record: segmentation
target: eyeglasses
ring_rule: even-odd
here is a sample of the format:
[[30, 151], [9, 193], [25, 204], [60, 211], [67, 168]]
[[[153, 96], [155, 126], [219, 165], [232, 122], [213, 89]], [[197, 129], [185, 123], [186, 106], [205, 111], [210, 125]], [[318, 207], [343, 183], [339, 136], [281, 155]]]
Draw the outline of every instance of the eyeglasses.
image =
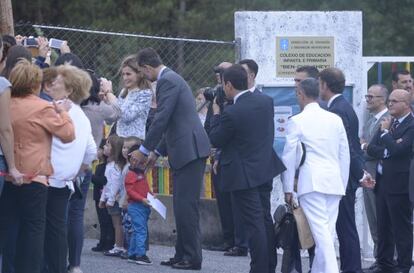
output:
[[374, 98], [379, 98], [384, 96], [379, 96], [369, 95], [365, 95], [365, 99], [368, 100], [372, 100]]
[[388, 104], [394, 104], [402, 102], [405, 102], [403, 101], [395, 100], [391, 99], [393, 100], [388, 100]]

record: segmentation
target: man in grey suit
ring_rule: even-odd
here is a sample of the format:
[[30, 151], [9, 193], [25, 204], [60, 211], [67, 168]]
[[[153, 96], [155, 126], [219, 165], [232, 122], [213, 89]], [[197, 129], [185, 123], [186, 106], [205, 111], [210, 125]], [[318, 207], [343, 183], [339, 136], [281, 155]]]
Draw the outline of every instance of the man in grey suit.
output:
[[[365, 168], [375, 180], [376, 170], [378, 160], [372, 157], [367, 154], [367, 147], [373, 137], [379, 129], [381, 124], [380, 121], [385, 117], [389, 116], [388, 110], [386, 105], [388, 94], [387, 88], [381, 84], [373, 84], [368, 90], [367, 95], [365, 95], [366, 102], [369, 113], [369, 117], [363, 128], [363, 134], [361, 140], [361, 149], [363, 150], [365, 159]], [[371, 235], [374, 243], [374, 256], [377, 260], [377, 243], [378, 239], [377, 234], [376, 201], [374, 190], [367, 188], [363, 188], [364, 203]], [[367, 269], [373, 270], [378, 266], [376, 261]]]
[[202, 259], [199, 220], [199, 204], [201, 188], [206, 161], [210, 151], [209, 140], [196, 111], [195, 102], [191, 89], [183, 78], [172, 70], [163, 65], [159, 56], [153, 48], [145, 48], [138, 52], [137, 59], [141, 71], [150, 81], [157, 81], [156, 93], [157, 109], [155, 116], [144, 141], [139, 150], [132, 153], [132, 166], [146, 161], [145, 156], [148, 156], [147, 163], [147, 168], [153, 165], [158, 155], [168, 156], [173, 176], [173, 203], [177, 234], [177, 240], [175, 248], [175, 257], [160, 263], [177, 269], [200, 270]]

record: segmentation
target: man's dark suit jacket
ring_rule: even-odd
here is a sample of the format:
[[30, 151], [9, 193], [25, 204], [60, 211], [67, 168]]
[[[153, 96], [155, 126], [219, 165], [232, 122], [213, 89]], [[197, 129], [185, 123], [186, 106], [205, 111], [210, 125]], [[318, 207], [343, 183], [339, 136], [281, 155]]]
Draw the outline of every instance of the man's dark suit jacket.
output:
[[364, 160], [363, 153], [361, 149], [360, 144], [358, 133], [359, 127], [358, 120], [357, 116], [350, 103], [341, 95], [334, 99], [328, 109], [328, 111], [332, 112], [338, 115], [342, 120], [346, 131], [347, 137], [349, 143], [350, 157], [350, 169], [349, 180], [347, 190], [352, 189], [354, 190], [360, 186], [359, 181], [363, 176], [364, 164]]
[[162, 73], [160, 78], [157, 82], [156, 90], [157, 108], [154, 119], [144, 142], [142, 146], [151, 151], [156, 150], [163, 155], [168, 155], [170, 164], [173, 169], [179, 169], [195, 159], [208, 157], [210, 153], [210, 143], [206, 132], [203, 127], [196, 111], [195, 100], [190, 88], [184, 79], [172, 70], [167, 67]]
[[268, 182], [271, 179], [285, 170], [284, 165], [273, 150], [274, 130], [274, 123], [273, 119], [274, 115], [273, 101], [270, 97], [260, 94], [253, 94], [249, 91], [240, 96], [234, 104], [226, 107], [221, 115], [214, 115], [211, 122], [211, 130], [209, 135], [212, 145], [222, 150], [221, 154], [220, 165], [223, 184], [223, 191], [233, 191], [253, 188]]
[[[381, 137], [381, 131], [379, 130], [368, 145], [367, 150], [368, 155], [378, 159], [382, 159], [382, 177], [381, 182], [383, 183], [377, 185], [376, 188], [380, 188], [390, 194], [409, 194], [409, 184], [408, 184], [411, 156], [412, 158], [412, 148], [414, 137], [414, 118], [409, 114], [394, 131], [393, 133], [389, 133]], [[384, 150], [387, 149], [389, 156], [384, 159]]]

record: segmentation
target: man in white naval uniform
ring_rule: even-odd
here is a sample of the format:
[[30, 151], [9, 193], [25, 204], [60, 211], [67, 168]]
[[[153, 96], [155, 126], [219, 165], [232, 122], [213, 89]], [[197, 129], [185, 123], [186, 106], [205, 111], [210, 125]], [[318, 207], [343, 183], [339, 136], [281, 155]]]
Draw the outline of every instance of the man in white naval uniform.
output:
[[316, 246], [315, 256], [311, 273], [339, 273], [334, 246], [334, 240], [335, 226], [338, 214], [339, 203], [345, 192], [348, 180], [350, 165], [350, 155], [346, 132], [340, 117], [321, 108], [317, 102], [319, 91], [318, 80], [309, 78], [302, 81], [295, 90], [302, 112], [290, 118], [288, 122], [286, 141], [283, 153], [282, 160], [287, 169], [282, 175], [286, 203], [292, 203], [292, 193], [294, 189], [294, 181], [297, 162], [301, 161], [300, 155], [297, 151], [303, 142], [305, 150], [305, 160], [299, 170], [297, 189], [298, 200], [307, 218]]

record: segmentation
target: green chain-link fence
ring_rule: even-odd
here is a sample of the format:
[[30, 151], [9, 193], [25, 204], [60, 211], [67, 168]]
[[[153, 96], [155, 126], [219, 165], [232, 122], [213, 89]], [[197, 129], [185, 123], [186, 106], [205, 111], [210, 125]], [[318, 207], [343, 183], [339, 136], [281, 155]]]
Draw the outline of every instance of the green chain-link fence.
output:
[[98, 76], [106, 77], [114, 82], [114, 87], [118, 86], [119, 80], [119, 67], [122, 60], [125, 56], [137, 53], [139, 49], [150, 47], [154, 48], [160, 55], [165, 65], [171, 68], [183, 76], [188, 82], [194, 91], [202, 87], [215, 85], [215, 81], [213, 67], [223, 61], [228, 61], [233, 62], [235, 59], [235, 42], [203, 40], [161, 37], [126, 33], [109, 32], [83, 29], [53, 26], [29, 24], [17, 24], [15, 27], [15, 33], [25, 36], [37, 36], [42, 35], [48, 38], [54, 38], [68, 41], [70, 47], [72, 52], [80, 57], [86, 68], [94, 70]]

